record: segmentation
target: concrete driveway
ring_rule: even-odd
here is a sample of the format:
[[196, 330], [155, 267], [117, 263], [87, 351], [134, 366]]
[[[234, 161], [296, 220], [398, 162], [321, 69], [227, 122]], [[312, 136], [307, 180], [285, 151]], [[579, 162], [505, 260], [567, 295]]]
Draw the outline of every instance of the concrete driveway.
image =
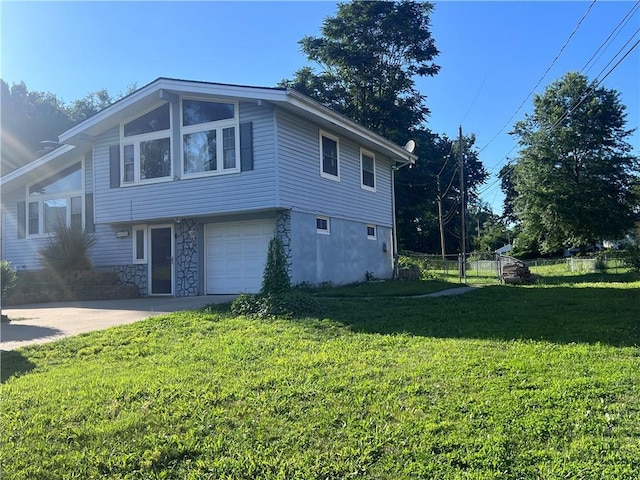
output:
[[1, 312], [11, 319], [11, 323], [2, 323], [0, 327], [0, 349], [6, 351], [29, 345], [46, 343], [73, 335], [130, 323], [150, 317], [183, 310], [197, 309], [213, 303], [224, 303], [234, 299], [236, 295], [212, 295], [206, 296], [172, 298], [174, 297], [155, 297], [135, 299], [99, 301], [69, 302], [25, 305], [3, 308]]

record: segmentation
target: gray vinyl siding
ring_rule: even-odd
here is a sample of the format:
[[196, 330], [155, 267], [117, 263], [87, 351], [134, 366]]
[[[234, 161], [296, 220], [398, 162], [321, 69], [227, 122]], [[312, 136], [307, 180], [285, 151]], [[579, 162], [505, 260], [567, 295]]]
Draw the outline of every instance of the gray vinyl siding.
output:
[[265, 105], [260, 106], [255, 103], [240, 103], [240, 123], [253, 121], [254, 157], [254, 170], [215, 176], [174, 180], [157, 183], [110, 188], [109, 163], [109, 146], [119, 144], [119, 128], [115, 127], [99, 137], [95, 144], [95, 224], [131, 222], [142, 222], [179, 217], [195, 217], [276, 207], [276, 190], [274, 153], [275, 149], [275, 136], [273, 122], [273, 111]]
[[4, 260], [8, 260], [12, 264], [14, 268], [21, 270], [25, 269], [29, 270], [42, 268], [38, 256], [38, 251], [47, 244], [48, 237], [35, 237], [18, 239], [17, 208], [18, 201], [25, 201], [25, 192], [24, 187], [10, 192], [3, 192], [3, 224], [2, 237], [3, 245], [2, 256]]
[[[133, 263], [133, 246], [132, 225], [96, 225], [96, 229], [95, 236], [97, 241], [92, 250], [92, 260], [97, 268], [131, 264]], [[129, 232], [129, 236], [124, 238], [116, 238], [116, 232], [125, 230]]]
[[329, 281], [335, 284], [345, 284], [364, 281], [368, 271], [378, 278], [391, 278], [393, 269], [391, 241], [392, 232], [390, 227], [377, 226], [376, 240], [367, 239], [366, 223], [330, 217], [330, 234], [318, 234], [316, 227], [316, 215], [295, 211], [291, 213], [292, 283], [297, 284], [304, 282], [315, 284]]
[[310, 212], [331, 217], [335, 216], [373, 224], [391, 226], [392, 222], [391, 191], [391, 161], [376, 153], [375, 171], [376, 175], [376, 191], [372, 192], [361, 188], [360, 155], [360, 145], [326, 128], [321, 130], [339, 137], [339, 182], [320, 176], [320, 126], [299, 118], [279, 109], [277, 113], [280, 196], [280, 205], [299, 211]]

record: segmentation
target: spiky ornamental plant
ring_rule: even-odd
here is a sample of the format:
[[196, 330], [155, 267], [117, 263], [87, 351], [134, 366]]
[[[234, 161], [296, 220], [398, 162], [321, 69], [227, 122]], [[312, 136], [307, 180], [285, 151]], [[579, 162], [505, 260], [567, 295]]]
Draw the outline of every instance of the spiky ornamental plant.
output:
[[265, 268], [263, 276], [262, 288], [260, 292], [263, 295], [270, 295], [279, 296], [290, 292], [291, 288], [291, 284], [287, 269], [287, 261], [282, 240], [278, 236], [274, 236], [269, 243]]
[[46, 246], [39, 251], [40, 257], [44, 266], [50, 269], [61, 272], [75, 270], [83, 270], [92, 268], [92, 264], [89, 256], [89, 251], [96, 241], [95, 236], [81, 229], [68, 226], [60, 221], [56, 227]]

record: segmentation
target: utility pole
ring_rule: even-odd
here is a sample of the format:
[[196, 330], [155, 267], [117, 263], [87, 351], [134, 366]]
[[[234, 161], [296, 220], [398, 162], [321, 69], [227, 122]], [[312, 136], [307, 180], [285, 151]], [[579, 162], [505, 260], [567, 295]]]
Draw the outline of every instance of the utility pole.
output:
[[464, 183], [464, 163], [463, 148], [462, 125], [459, 128], [459, 171], [460, 193], [461, 228], [460, 246], [460, 250], [463, 257], [462, 268], [464, 271], [466, 248], [466, 221], [465, 217], [466, 213], [465, 190]]
[[444, 228], [442, 212], [442, 198], [440, 186], [440, 174], [437, 177], [437, 201], [439, 222], [440, 236], [441, 253], [443, 261], [445, 260], [446, 251], [445, 244]]

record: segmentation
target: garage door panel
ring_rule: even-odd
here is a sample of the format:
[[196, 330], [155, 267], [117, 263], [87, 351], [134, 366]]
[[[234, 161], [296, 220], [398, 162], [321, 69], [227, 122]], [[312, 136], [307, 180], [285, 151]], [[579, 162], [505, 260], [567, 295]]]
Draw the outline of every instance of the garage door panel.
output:
[[256, 293], [260, 290], [267, 252], [268, 244], [273, 235], [275, 227], [274, 219], [256, 221], [238, 222], [208, 225], [206, 229], [206, 266], [207, 294], [248, 293]]

